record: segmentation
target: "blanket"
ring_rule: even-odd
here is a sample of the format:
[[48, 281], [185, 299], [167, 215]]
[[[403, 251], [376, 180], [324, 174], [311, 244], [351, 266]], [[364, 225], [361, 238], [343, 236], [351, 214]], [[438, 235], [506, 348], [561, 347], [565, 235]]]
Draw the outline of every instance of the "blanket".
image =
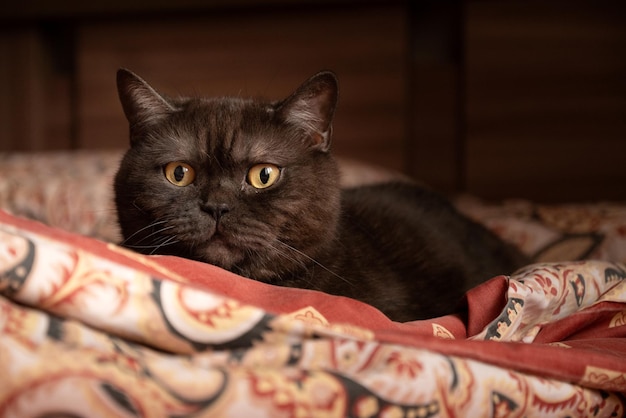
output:
[[531, 264], [509, 277], [499, 275], [467, 293], [461, 314], [407, 323], [394, 323], [372, 307], [353, 300], [309, 290], [276, 287], [240, 277], [216, 267], [175, 257], [138, 255], [111, 244], [0, 211], [0, 417], [66, 416], [107, 417], [111, 416], [324, 417], [582, 416], [607, 417], [623, 416], [626, 403], [626, 267], [623, 263], [598, 260]]

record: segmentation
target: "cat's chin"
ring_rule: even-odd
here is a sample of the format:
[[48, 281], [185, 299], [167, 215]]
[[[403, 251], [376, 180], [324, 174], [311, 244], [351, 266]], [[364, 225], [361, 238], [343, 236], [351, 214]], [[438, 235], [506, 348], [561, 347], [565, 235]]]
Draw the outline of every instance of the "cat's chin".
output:
[[228, 270], [232, 270], [234, 266], [242, 261], [245, 253], [241, 250], [233, 247], [229, 245], [222, 240], [211, 240], [209, 243], [196, 253], [199, 260]]
[[215, 240], [211, 240], [201, 251], [197, 252], [197, 260], [231, 271], [242, 276], [252, 278], [259, 281], [271, 283], [276, 281], [277, 277], [276, 265], [269, 269], [253, 263], [246, 256], [250, 251], [245, 249], [232, 246], [220, 239]]

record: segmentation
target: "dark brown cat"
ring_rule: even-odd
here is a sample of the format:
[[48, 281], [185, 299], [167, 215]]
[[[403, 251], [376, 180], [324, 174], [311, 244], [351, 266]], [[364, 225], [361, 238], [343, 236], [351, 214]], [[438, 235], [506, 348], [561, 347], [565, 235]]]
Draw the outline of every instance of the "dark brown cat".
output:
[[394, 320], [403, 321], [452, 313], [457, 302], [466, 290], [495, 275], [510, 273], [525, 261], [521, 255], [482, 227], [459, 214], [448, 201], [433, 192], [408, 183], [396, 183], [340, 190], [338, 166], [329, 152], [331, 144], [331, 124], [337, 101], [337, 80], [331, 72], [320, 72], [301, 85], [290, 97], [278, 102], [224, 98], [169, 98], [160, 94], [132, 72], [120, 69], [117, 76], [120, 99], [130, 126], [130, 144], [115, 180], [116, 204], [125, 246], [144, 253], [171, 254], [207, 262], [257, 280], [287, 286], [317, 289], [362, 300], [379, 308]]

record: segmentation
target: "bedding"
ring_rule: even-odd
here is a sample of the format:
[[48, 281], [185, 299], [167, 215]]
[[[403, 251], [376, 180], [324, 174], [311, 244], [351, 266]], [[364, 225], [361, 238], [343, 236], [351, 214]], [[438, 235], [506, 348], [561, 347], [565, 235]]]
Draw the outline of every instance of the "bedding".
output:
[[[371, 417], [530, 416], [615, 417], [624, 416], [626, 383], [626, 204], [604, 203], [547, 206], [521, 200], [490, 204], [465, 195], [456, 201], [459, 208], [533, 256], [536, 262], [509, 276], [494, 277], [467, 293], [458, 315], [396, 324], [372, 307], [356, 301], [309, 290], [276, 287], [240, 277], [216, 267], [175, 257], [138, 255], [118, 247], [110, 184], [120, 154], [116, 152], [0, 155], [0, 257], [0, 416], [19, 417], [54, 415], [101, 417], [116, 416], [166, 416]], [[347, 185], [363, 178], [360, 166], [345, 171]]]

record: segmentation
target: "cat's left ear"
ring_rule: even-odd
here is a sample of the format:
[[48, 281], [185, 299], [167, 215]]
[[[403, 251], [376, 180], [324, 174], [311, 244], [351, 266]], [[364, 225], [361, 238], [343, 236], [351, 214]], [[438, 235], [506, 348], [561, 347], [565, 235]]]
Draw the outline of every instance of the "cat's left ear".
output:
[[305, 82], [290, 96], [278, 105], [277, 114], [286, 122], [301, 127], [310, 137], [314, 147], [326, 152], [330, 149], [332, 130], [332, 122], [338, 98], [338, 84], [336, 76], [331, 71], [324, 71], [315, 75]]
[[172, 104], [140, 77], [127, 69], [119, 69], [117, 73], [117, 85], [119, 97], [126, 117], [132, 130], [149, 124], [164, 117], [175, 110]]

